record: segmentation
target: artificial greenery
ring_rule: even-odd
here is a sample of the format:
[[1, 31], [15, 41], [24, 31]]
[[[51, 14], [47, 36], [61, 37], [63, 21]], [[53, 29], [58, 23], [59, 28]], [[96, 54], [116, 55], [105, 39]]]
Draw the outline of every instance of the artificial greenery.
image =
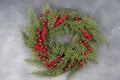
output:
[[[37, 36], [36, 34], [36, 30], [39, 26], [41, 29], [43, 28], [42, 23], [45, 18], [48, 19], [47, 28], [47, 32], [43, 45], [47, 45], [50, 47], [46, 50], [51, 53], [49, 55], [45, 54], [44, 53], [37, 50], [38, 51], [31, 51], [32, 53], [31, 58], [26, 60], [27, 61], [38, 67], [38, 71], [34, 71], [33, 73], [39, 76], [50, 77], [58, 76], [67, 71], [64, 69], [68, 64], [72, 64], [71, 65], [75, 63], [75, 66], [72, 66], [69, 68], [70, 74], [71, 75], [86, 65], [87, 63], [92, 62], [97, 63], [96, 50], [96, 44], [107, 44], [105, 40], [101, 35], [100, 30], [99, 32], [99, 27], [95, 22], [92, 17], [83, 15], [84, 14], [80, 14], [78, 10], [69, 9], [63, 8], [65, 9], [57, 10], [53, 9], [48, 5], [50, 4], [45, 4], [43, 7], [43, 12], [44, 16], [42, 17], [38, 17], [32, 8], [29, 9], [29, 16], [30, 20], [28, 25], [24, 27], [26, 28], [25, 30], [27, 31], [22, 31], [24, 43], [28, 47], [32, 50], [35, 44], [39, 43], [35, 40], [33, 39]], [[55, 20], [55, 16], [58, 15], [61, 17], [66, 14], [69, 16], [65, 19], [65, 21], [61, 23], [61, 24], [54, 28], [53, 27]], [[79, 39], [84, 40], [86, 40], [88, 43], [92, 48], [92, 50], [86, 55], [84, 55], [84, 50], [85, 52], [86, 48], [83, 43], [79, 44], [78, 41]], [[60, 35], [69, 35], [72, 39], [71, 43], [61, 43], [62, 38], [59, 38], [59, 34]], [[46, 68], [45, 69], [45, 65], [49, 62], [53, 61], [54, 60], [59, 60], [60, 61], [59, 64], [58, 64], [54, 66], [54, 69]], [[92, 36], [92, 40], [90, 40], [84, 37], [83, 33], [80, 30], [81, 28], [87, 30], [90, 34]], [[34, 55], [37, 53], [39, 53], [39, 54], [49, 58], [49, 60], [47, 61], [45, 61]], [[85, 57], [87, 59], [81, 67], [79, 63], [82, 59], [83, 62]], [[76, 21], [73, 19], [77, 16], [82, 18], [82, 20], [78, 21]], [[49, 10], [50, 11], [48, 15], [47, 13], [46, 15], [45, 10]], [[59, 54], [63, 57], [59, 59], [57, 57], [57, 56]], [[42, 29], [40, 32], [41, 33]], [[56, 37], [57, 35], [58, 37]]]

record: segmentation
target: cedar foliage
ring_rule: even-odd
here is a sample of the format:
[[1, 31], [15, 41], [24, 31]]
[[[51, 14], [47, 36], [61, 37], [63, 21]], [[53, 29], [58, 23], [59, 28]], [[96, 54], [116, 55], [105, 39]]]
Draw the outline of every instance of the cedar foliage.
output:
[[[78, 10], [68, 9], [65, 8], [60, 10], [60, 11], [50, 8], [49, 4], [46, 3], [43, 7], [43, 9], [44, 17], [37, 17], [37, 16], [32, 8], [29, 9], [29, 16], [30, 20], [28, 25], [25, 26], [26, 30], [25, 28], [26, 31], [22, 31], [23, 36], [24, 44], [32, 50], [33, 46], [33, 45], [37, 43], [38, 42], [34, 40], [34, 38], [36, 35], [36, 29], [40, 26], [42, 30], [42, 24], [41, 24], [45, 17], [46, 18], [48, 19], [47, 30], [47, 34], [43, 43], [43, 45], [47, 45], [49, 46], [48, 51], [52, 53], [49, 55], [47, 55], [39, 51], [33, 52], [32, 51], [31, 58], [26, 60], [27, 61], [38, 67], [38, 71], [35, 71], [32, 73], [38, 75], [36, 76], [51, 77], [58, 76], [67, 71], [64, 70], [64, 69], [67, 65], [73, 62], [73, 60], [76, 60], [77, 62], [75, 66], [70, 68], [70, 72], [69, 76], [74, 74], [74, 73], [80, 69], [82, 69], [83, 68], [79, 67], [79, 61], [83, 60], [84, 52], [86, 49], [87, 48], [83, 45], [85, 44], [79, 44], [78, 41], [80, 39], [88, 41], [89, 45], [93, 48], [92, 49], [88, 55], [84, 55], [87, 57], [87, 61], [88, 62], [84, 63], [84, 67], [87, 63], [92, 62], [97, 63], [96, 52], [96, 44], [103, 44], [107, 45], [107, 43], [106, 41], [101, 35], [99, 27], [93, 19], [92, 17], [83, 15], [84, 14], [80, 14]], [[57, 59], [57, 54], [64, 55], [64, 57], [60, 59], [60, 63], [56, 65], [54, 69], [45, 68], [45, 65], [47, 62], [42, 60], [34, 55], [37, 53], [38, 53], [44, 56], [49, 57], [49, 62], [54, 60]], [[72, 43], [68, 44], [62, 44], [57, 41], [54, 41], [55, 36], [60, 35], [62, 34], [69, 34], [72, 38]], [[55, 28], [53, 28], [53, 25], [55, 21], [55, 16], [57, 15], [61, 16], [65, 14], [67, 14], [69, 17], [61, 24]], [[83, 28], [87, 30], [91, 35], [93, 39], [91, 42], [89, 39], [84, 38], [83, 34], [81, 33], [80, 28]], [[75, 21], [72, 19], [76, 16], [82, 17], [82, 20], [80, 21]], [[45, 10], [49, 8], [50, 12], [49, 14], [45, 14]]]

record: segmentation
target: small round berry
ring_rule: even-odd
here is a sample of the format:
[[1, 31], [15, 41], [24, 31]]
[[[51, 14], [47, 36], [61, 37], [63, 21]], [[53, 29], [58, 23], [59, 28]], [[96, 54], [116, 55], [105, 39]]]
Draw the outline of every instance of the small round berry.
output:
[[89, 46], [87, 45], [89, 44], [84, 44], [85, 47]]
[[59, 63], [59, 61], [58, 60], [54, 60], [54, 63]]
[[35, 53], [35, 56], [39, 56], [38, 52], [36, 55]]
[[90, 52], [87, 50], [85, 52], [84, 50], [84, 55], [86, 55]]
[[41, 47], [42, 48], [44, 48], [43, 44]]
[[77, 41], [79, 42], [80, 45], [82, 42], [82, 40]]
[[92, 47], [88, 47], [88, 50], [92, 50]]
[[42, 25], [45, 25], [47, 23], [43, 22], [42, 21]]
[[48, 10], [46, 10], [46, 14], [47, 14], [51, 11]]
[[36, 38], [35, 36], [34, 40], [38, 40], [37, 36]]
[[43, 41], [44, 40], [40, 39], [39, 42], [42, 43]]
[[42, 58], [44, 56], [40, 55], [39, 54], [39, 58]]
[[40, 47], [42, 44], [43, 43], [39, 43]]
[[45, 24], [48, 20], [49, 19], [44, 19]]
[[44, 59], [47, 61], [50, 59], [48, 58]]
[[54, 69], [54, 66], [50, 66], [50, 69]]
[[60, 16], [56, 15], [55, 18], [58, 19], [59, 17]]
[[81, 62], [78, 64], [83, 65], [83, 61], [79, 61]]
[[37, 30], [40, 31], [41, 29], [42, 28], [38, 27]]
[[83, 19], [81, 18], [80, 16], [77, 20], [79, 21]]
[[41, 59], [46, 60], [46, 58], [44, 57]]
[[66, 67], [65, 70], [68, 71], [70, 69]]
[[40, 38], [41, 36], [39, 33], [38, 37]]
[[48, 68], [49, 66], [50, 65], [46, 64], [45, 67]]
[[47, 49], [48, 47], [46, 44], [45, 48]]
[[41, 17], [45, 16], [41, 13], [38, 15]]
[[74, 20], [78, 20], [78, 17], [74, 17]]
[[59, 54], [58, 53], [57, 58], [61, 58], [61, 55]]
[[84, 44], [88, 44], [89, 43], [85, 40], [84, 39]]
[[70, 63], [69, 65], [68, 63], [68, 67], [71, 67]]

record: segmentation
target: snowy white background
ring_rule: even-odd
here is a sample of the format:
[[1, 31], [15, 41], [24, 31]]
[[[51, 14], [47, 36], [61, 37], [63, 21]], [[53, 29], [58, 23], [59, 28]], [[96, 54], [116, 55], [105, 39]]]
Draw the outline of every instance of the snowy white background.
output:
[[[92, 64], [88, 66], [88, 67], [77, 73], [70, 79], [73, 80], [120, 80], [120, 0], [49, 0], [50, 4], [54, 7], [59, 8], [67, 7], [68, 8], [80, 8], [82, 13], [94, 15], [94, 18], [101, 27], [101, 31], [103, 34], [108, 40], [110, 44], [110, 47], [108, 48], [102, 46], [98, 46], [98, 59], [99, 63], [96, 65], [97, 64]], [[66, 80], [66, 78], [67, 74], [64, 74], [58, 77], [52, 78], [39, 78], [35, 76], [30, 74], [30, 73], [33, 69], [32, 65], [28, 64], [23, 60], [29, 57], [29, 49], [26, 48], [23, 43], [22, 40], [21, 33], [20, 35], [21, 24], [27, 24], [29, 20], [27, 14], [27, 10], [29, 5], [32, 5], [34, 8], [36, 13], [39, 13], [39, 11], [43, 4], [45, 0], [0, 0], [0, 80]]]

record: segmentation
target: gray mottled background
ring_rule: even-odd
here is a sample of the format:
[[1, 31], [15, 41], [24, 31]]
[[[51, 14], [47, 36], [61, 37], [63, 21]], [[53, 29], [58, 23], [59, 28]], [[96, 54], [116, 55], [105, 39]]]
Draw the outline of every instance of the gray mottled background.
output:
[[[88, 14], [88, 13], [94, 16], [94, 18], [101, 27], [101, 31], [103, 34], [108, 40], [110, 44], [109, 48], [98, 46], [98, 64], [91, 64], [81, 71], [80, 71], [74, 75], [71, 79], [72, 80], [120, 80], [120, 0], [49, 0], [50, 4], [54, 7], [59, 8], [67, 7], [68, 8], [80, 8], [81, 12]], [[44, 0], [0, 0], [0, 80], [66, 80], [67, 73], [55, 78], [39, 78], [30, 74], [31, 71], [35, 69], [31, 65], [25, 62], [24, 59], [29, 57], [29, 50], [24, 46], [20, 32], [21, 26], [21, 24], [27, 24], [29, 20], [27, 15], [27, 11], [28, 5], [32, 5], [34, 8], [36, 13], [39, 13], [42, 6], [44, 2]]]

